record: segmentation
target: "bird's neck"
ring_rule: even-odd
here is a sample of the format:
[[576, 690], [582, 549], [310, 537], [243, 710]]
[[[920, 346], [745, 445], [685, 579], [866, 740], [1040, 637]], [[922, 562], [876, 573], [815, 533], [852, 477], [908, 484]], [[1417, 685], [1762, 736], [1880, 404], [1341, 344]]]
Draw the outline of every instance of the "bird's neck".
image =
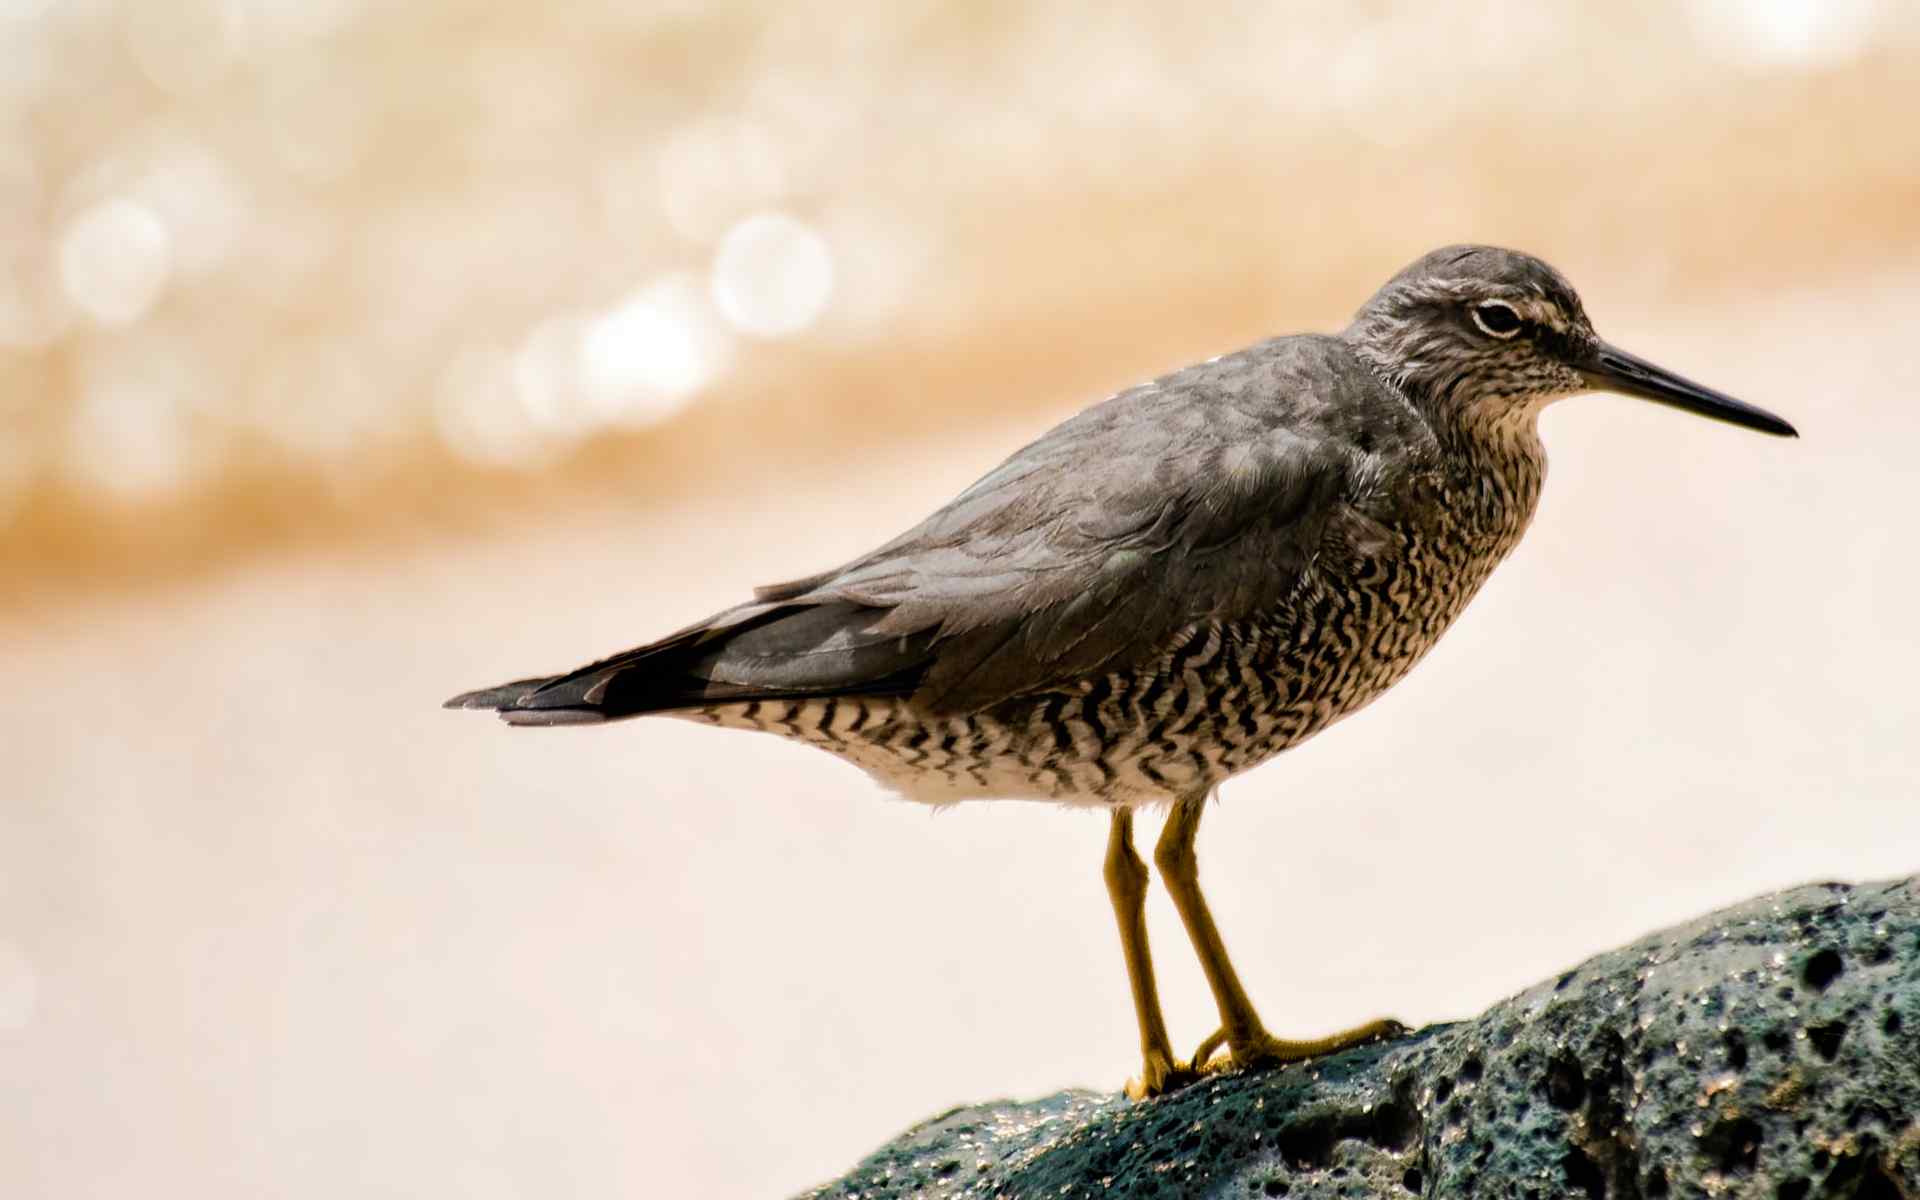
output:
[[1538, 417], [1549, 399], [1531, 403], [1502, 398], [1496, 403], [1475, 403], [1473, 398], [1454, 393], [1443, 397], [1410, 396], [1410, 400], [1425, 416], [1439, 443], [1443, 494], [1456, 519], [1464, 519], [1495, 559], [1503, 557], [1516, 545], [1535, 512], [1544, 481], [1547, 456], [1538, 432]]
[[1534, 515], [1543, 485], [1546, 466], [1545, 450], [1537, 429], [1538, 408], [1512, 410], [1494, 419], [1457, 421], [1441, 436], [1451, 491], [1473, 512], [1473, 519], [1501, 558], [1515, 546]]
[[1344, 335], [1364, 366], [1422, 416], [1438, 440], [1450, 490], [1466, 487], [1487, 494], [1486, 517], [1500, 527], [1518, 522], [1510, 535], [1516, 538], [1532, 515], [1544, 477], [1546, 454], [1537, 429], [1538, 415], [1554, 397], [1544, 396], [1533, 402], [1476, 393], [1467, 375], [1408, 370], [1408, 360], [1391, 361], [1377, 352], [1384, 339], [1372, 335], [1364, 317]]
[[1516, 455], [1531, 458], [1543, 456], [1544, 450], [1538, 431], [1538, 418], [1548, 401], [1544, 398], [1533, 403], [1504, 401], [1496, 405], [1456, 404], [1432, 407], [1428, 411], [1430, 423], [1443, 445], [1454, 454], [1469, 457], [1492, 457], [1502, 459]]

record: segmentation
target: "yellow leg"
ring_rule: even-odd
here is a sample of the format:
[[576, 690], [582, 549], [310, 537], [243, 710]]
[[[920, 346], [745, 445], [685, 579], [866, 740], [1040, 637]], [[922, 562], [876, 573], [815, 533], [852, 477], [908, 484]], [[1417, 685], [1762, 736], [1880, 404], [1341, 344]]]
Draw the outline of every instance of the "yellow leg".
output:
[[1174, 805], [1155, 850], [1155, 861], [1196, 952], [1220, 1013], [1222, 1029], [1202, 1043], [1192, 1065], [1199, 1070], [1223, 1039], [1229, 1045], [1231, 1065], [1237, 1068], [1269, 1063], [1284, 1063], [1315, 1057], [1399, 1034], [1406, 1030], [1398, 1021], [1378, 1020], [1321, 1039], [1297, 1041], [1279, 1039], [1267, 1032], [1236, 973], [1199, 887], [1194, 843], [1206, 796], [1182, 799]]
[[1127, 1083], [1127, 1093], [1139, 1100], [1180, 1086], [1196, 1077], [1186, 1064], [1175, 1060], [1158, 998], [1148, 945], [1144, 914], [1148, 871], [1132, 844], [1132, 812], [1124, 807], [1113, 810], [1103, 872], [1117, 922], [1141, 1040], [1143, 1067], [1139, 1077]]

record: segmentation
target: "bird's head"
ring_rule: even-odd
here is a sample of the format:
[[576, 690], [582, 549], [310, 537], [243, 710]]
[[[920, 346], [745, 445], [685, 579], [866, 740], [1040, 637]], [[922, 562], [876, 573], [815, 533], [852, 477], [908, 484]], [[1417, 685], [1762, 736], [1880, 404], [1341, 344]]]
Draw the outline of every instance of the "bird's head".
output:
[[1530, 255], [1489, 246], [1452, 246], [1431, 252], [1402, 270], [1368, 301], [1344, 336], [1365, 360], [1433, 414], [1477, 426], [1528, 422], [1549, 402], [1585, 390], [1608, 390], [1653, 400], [1709, 417], [1775, 435], [1796, 436], [1793, 426], [1774, 415], [1690, 381], [1607, 344], [1594, 331], [1577, 294], [1557, 270]]

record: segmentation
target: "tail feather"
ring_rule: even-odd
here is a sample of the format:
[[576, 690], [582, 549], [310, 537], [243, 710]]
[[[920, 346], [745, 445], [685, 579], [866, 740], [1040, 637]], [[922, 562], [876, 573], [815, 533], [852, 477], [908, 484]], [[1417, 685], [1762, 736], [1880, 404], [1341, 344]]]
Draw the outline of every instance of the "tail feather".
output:
[[566, 677], [538, 677], [461, 694], [445, 702], [443, 708], [494, 710], [510, 725], [530, 725], [595, 724], [609, 719], [607, 714], [593, 707], [573, 705], [558, 697], [548, 702], [538, 697], [544, 688], [566, 681]]
[[520, 726], [589, 724], [723, 703], [833, 695], [907, 694], [924, 674], [930, 636], [894, 637], [871, 632], [880, 610], [835, 606], [754, 604], [735, 609], [655, 643], [613, 656], [559, 676], [530, 678], [461, 694], [444, 703], [447, 708], [494, 710], [509, 724]]
[[525, 727], [546, 727], [568, 725], [600, 724], [610, 719], [606, 713], [599, 710], [580, 708], [521, 709], [506, 708], [499, 710], [500, 717], [509, 725]]
[[444, 702], [442, 707], [449, 709], [459, 709], [500, 710], [514, 706], [540, 688], [553, 681], [554, 677], [534, 677], [488, 688], [466, 692]]

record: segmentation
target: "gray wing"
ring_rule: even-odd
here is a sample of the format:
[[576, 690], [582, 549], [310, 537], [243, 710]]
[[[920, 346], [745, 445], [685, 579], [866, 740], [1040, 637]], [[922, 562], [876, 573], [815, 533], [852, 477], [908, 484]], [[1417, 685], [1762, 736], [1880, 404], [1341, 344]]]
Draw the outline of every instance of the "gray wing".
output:
[[1018, 695], [1156, 658], [1193, 624], [1270, 612], [1304, 582], [1331, 529], [1341, 528], [1351, 545], [1379, 534], [1367, 511], [1380, 501], [1378, 459], [1361, 444], [1415, 446], [1432, 436], [1404, 404], [1367, 376], [1343, 372], [1342, 349], [1330, 339], [1288, 338], [1194, 367], [1090, 409], [1025, 448], [913, 530], [835, 571], [757, 592], [763, 602], [852, 605], [879, 614], [868, 634], [911, 638], [927, 664], [915, 694], [935, 710], [972, 711]]
[[755, 600], [651, 645], [553, 680], [531, 680], [458, 698], [451, 704], [495, 708], [528, 724], [598, 719], [730, 699], [883, 693], [910, 694], [935, 711], [976, 711], [1006, 699], [1156, 658], [1195, 622], [1245, 617], [1275, 609], [1308, 579], [1331, 529], [1365, 538], [1380, 492], [1379, 443], [1410, 446], [1432, 437], [1405, 403], [1360, 371], [1333, 338], [1285, 338], [1184, 370], [1096, 405], [1024, 448], [911, 531], [833, 571], [757, 591]]

